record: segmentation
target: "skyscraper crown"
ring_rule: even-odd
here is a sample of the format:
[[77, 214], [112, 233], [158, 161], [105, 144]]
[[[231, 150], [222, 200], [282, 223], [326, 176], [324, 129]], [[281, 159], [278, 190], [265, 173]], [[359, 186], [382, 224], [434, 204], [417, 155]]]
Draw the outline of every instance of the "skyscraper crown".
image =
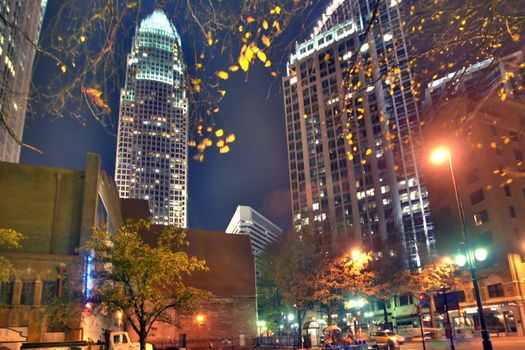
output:
[[139, 28], [139, 32], [144, 33], [150, 32], [155, 33], [161, 31], [168, 35], [177, 39], [180, 45], [180, 38], [172, 22], [168, 18], [163, 10], [157, 8], [154, 12], [141, 21]]

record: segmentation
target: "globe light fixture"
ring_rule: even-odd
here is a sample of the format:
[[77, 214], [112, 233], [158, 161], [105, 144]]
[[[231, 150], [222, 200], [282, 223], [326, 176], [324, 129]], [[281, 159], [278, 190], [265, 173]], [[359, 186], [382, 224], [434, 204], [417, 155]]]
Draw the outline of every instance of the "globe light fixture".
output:
[[467, 262], [467, 260], [466, 256], [462, 254], [458, 254], [457, 256], [456, 254], [455, 260], [456, 264], [461, 267], [465, 266]]
[[295, 318], [294, 314], [290, 313], [287, 317], [288, 321], [293, 321]]
[[485, 261], [488, 255], [488, 253], [487, 249], [483, 248], [477, 248], [474, 252], [475, 259], [479, 261]]

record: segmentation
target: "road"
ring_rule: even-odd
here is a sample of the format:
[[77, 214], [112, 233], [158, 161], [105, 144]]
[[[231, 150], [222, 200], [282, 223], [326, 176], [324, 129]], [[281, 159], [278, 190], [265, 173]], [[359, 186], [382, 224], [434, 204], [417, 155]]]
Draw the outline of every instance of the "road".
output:
[[[495, 350], [525, 350], [525, 337], [510, 337], [506, 338], [502, 337], [503, 338], [492, 338], [493, 348]], [[481, 339], [475, 340], [463, 342], [456, 344], [456, 350], [483, 350], [482, 346]], [[450, 343], [443, 342], [427, 342], [426, 347], [427, 350], [450, 350]], [[408, 343], [401, 346], [401, 350], [422, 350], [423, 348], [422, 343]]]

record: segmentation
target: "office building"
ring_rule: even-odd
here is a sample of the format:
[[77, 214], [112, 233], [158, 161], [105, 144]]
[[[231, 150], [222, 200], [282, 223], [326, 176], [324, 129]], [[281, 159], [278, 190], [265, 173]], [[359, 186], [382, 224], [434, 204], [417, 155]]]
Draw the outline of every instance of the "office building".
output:
[[423, 104], [423, 108], [430, 108], [457, 96], [467, 96], [472, 99], [477, 99], [482, 100], [486, 97], [492, 95], [498, 94], [501, 96], [504, 92], [507, 97], [518, 99], [525, 101], [525, 54], [524, 50], [520, 50], [506, 56], [498, 58], [488, 58], [472, 65], [449, 73], [443, 77], [436, 79], [429, 83], [425, 92], [425, 96]]
[[48, 0], [35, 0], [31, 1], [15, 0], [0, 1], [0, 70], [1, 74], [0, 79], [0, 161], [18, 163], [21, 149], [20, 142], [22, 141], [28, 98], [28, 94], [32, 76], [32, 69], [35, 53], [35, 45], [38, 41], [46, 6]]
[[250, 236], [252, 252], [256, 257], [265, 249], [268, 244], [278, 241], [284, 231], [269, 220], [252, 208], [248, 206], [243, 206], [239, 205], [236, 210], [226, 230], [226, 233], [235, 234], [244, 234]]
[[[433, 107], [429, 122], [424, 131], [429, 151], [436, 146], [445, 144], [449, 148], [456, 180], [465, 215], [465, 222], [471, 248], [485, 248], [488, 252], [487, 261], [477, 263], [480, 291], [489, 330], [524, 335], [525, 309], [523, 302], [525, 287], [525, 181], [523, 174], [525, 170], [525, 102], [510, 97], [502, 101], [501, 97], [495, 94], [483, 100], [474, 99], [464, 95], [450, 99]], [[439, 256], [454, 256], [462, 246], [463, 238], [449, 166], [445, 164], [437, 166], [428, 164], [429, 169], [426, 173]], [[455, 288], [458, 293], [462, 315], [455, 310], [452, 314], [456, 327], [480, 327], [470, 275], [465, 270], [463, 275], [456, 279]]]
[[121, 92], [116, 168], [116, 181], [121, 198], [147, 199], [154, 222], [158, 224], [171, 224], [183, 227], [187, 227], [187, 163], [188, 103], [185, 90], [184, 66], [180, 38], [174, 26], [162, 10], [157, 10], [141, 21], [133, 41], [131, 51], [127, 58], [127, 72], [125, 86]]
[[427, 190], [418, 165], [418, 152], [421, 136], [419, 112], [411, 89], [411, 73], [407, 63], [407, 51], [402, 25], [403, 10], [401, 1], [384, 1], [380, 3], [376, 21], [367, 36], [368, 23], [377, 2], [373, 0], [335, 0], [328, 6], [309, 39], [297, 44], [288, 62], [288, 71], [283, 83], [293, 219], [296, 231], [307, 225], [322, 231], [335, 249], [354, 244], [382, 255], [384, 251], [406, 257], [407, 267], [414, 268], [422, 265], [432, 253], [435, 242], [428, 204]]

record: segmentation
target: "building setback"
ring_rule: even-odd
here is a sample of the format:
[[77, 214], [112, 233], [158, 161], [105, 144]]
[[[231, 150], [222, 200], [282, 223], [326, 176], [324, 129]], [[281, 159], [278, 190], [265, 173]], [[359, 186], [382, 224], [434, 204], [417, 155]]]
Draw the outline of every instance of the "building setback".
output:
[[[430, 115], [431, 121], [424, 129], [429, 148], [444, 144], [450, 149], [456, 179], [465, 214], [466, 225], [472, 248], [486, 248], [489, 253], [487, 260], [477, 265], [481, 295], [490, 329], [524, 335], [525, 309], [523, 303], [525, 280], [525, 181], [523, 177], [525, 170], [525, 134], [523, 130], [525, 123], [525, 102], [510, 98], [503, 101], [495, 95], [484, 99], [472, 99], [465, 96], [453, 98], [436, 106]], [[455, 256], [463, 239], [460, 229], [459, 216], [448, 165], [429, 165], [427, 176], [432, 212], [437, 241], [437, 250], [441, 256]], [[454, 311], [453, 316], [457, 324], [479, 327], [472, 283], [466, 272], [461, 278], [457, 278], [455, 288], [459, 292], [460, 308], [468, 317], [462, 317]]]
[[22, 139], [27, 105], [29, 87], [31, 82], [33, 61], [35, 54], [35, 44], [38, 40], [45, 11], [47, 0], [35, 0], [31, 1], [17, 0], [5, 0], [0, 3], [0, 70], [1, 74], [0, 79], [0, 161], [11, 162], [18, 162], [20, 155], [20, 143]]
[[184, 67], [180, 38], [174, 26], [168, 19], [162, 10], [156, 10], [141, 22], [136, 32], [131, 51], [127, 58], [127, 69], [126, 82], [121, 94], [116, 166], [116, 181], [121, 198], [147, 199], [154, 222], [158, 224], [170, 224], [182, 227], [187, 227], [187, 154], [188, 102], [185, 91]]
[[238, 205], [236, 210], [226, 230], [226, 233], [235, 234], [244, 234], [250, 236], [252, 253], [257, 256], [265, 249], [268, 244], [278, 241], [282, 235], [283, 231], [277, 226], [265, 217], [249, 206], [244, 206]]
[[[390, 246], [389, 253], [406, 255], [407, 266], [414, 268], [422, 265], [431, 253], [435, 243], [428, 204], [427, 191], [417, 163], [421, 134], [418, 109], [411, 89], [411, 73], [406, 62], [407, 52], [401, 21], [403, 14], [400, 1], [384, 1], [380, 3], [377, 19], [368, 36], [364, 35], [376, 4], [376, 0], [348, 1], [337, 0], [332, 2], [314, 30], [310, 39], [296, 45], [288, 64], [288, 74], [283, 80], [293, 220], [296, 231], [307, 224], [324, 233], [335, 247], [346, 247], [346, 243], [362, 245], [367, 249], [379, 252]], [[399, 81], [393, 86], [386, 74], [394, 70]], [[370, 65], [370, 59], [374, 62], [383, 61], [382, 65]]]

